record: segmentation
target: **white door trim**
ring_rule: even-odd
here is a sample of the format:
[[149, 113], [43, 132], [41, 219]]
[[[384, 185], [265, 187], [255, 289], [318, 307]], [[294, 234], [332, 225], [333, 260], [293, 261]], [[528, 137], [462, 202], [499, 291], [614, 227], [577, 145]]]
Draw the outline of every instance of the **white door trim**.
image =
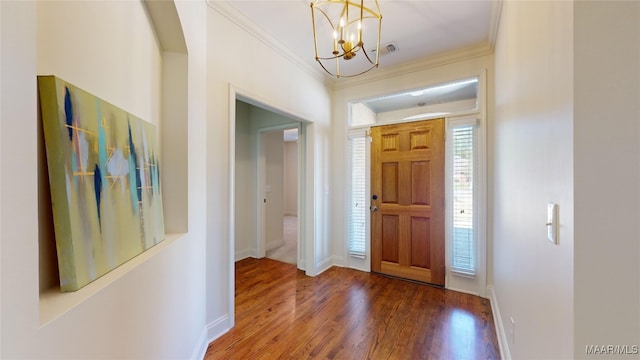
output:
[[299, 135], [299, 156], [298, 201], [299, 257], [298, 268], [306, 271], [307, 275], [315, 276], [315, 267], [313, 263], [314, 255], [314, 238], [313, 233], [315, 218], [306, 214], [313, 214], [312, 208], [313, 204], [314, 188], [313, 177], [307, 174], [313, 174], [313, 162], [309, 163], [308, 156], [312, 159], [314, 152], [312, 148], [313, 144], [307, 137], [308, 130], [312, 130], [313, 124], [303, 117], [294, 114], [254, 93], [241, 89], [230, 83], [228, 100], [229, 114], [228, 122], [229, 126], [228, 140], [229, 166], [229, 185], [230, 193], [228, 206], [229, 216], [229, 235], [228, 239], [229, 249], [228, 257], [229, 261], [228, 268], [229, 275], [228, 282], [228, 304], [229, 326], [234, 327], [235, 299], [235, 190], [236, 106], [237, 99], [290, 118], [301, 123]]

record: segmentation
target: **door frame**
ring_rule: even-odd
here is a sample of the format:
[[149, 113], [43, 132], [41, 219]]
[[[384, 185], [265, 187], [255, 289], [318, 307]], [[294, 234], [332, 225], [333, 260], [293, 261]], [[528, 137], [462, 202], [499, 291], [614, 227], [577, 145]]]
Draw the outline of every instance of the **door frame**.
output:
[[313, 183], [313, 144], [307, 137], [308, 132], [313, 131], [313, 124], [303, 117], [299, 116], [287, 111], [256, 94], [239, 88], [229, 82], [228, 105], [229, 110], [228, 127], [228, 178], [230, 191], [228, 207], [228, 224], [229, 228], [228, 239], [228, 285], [227, 312], [230, 316], [227, 320], [230, 329], [235, 325], [235, 275], [235, 168], [236, 126], [236, 100], [240, 100], [287, 117], [300, 123], [298, 153], [299, 174], [298, 181], [298, 212], [299, 254], [298, 258], [303, 260], [297, 266], [311, 276], [315, 275], [315, 265], [313, 264], [315, 239], [312, 231], [315, 226], [315, 219], [306, 215], [313, 212], [306, 208], [313, 205], [314, 188]]
[[[431, 83], [423, 84], [414, 88], [420, 87], [437, 86], [441, 84], [476, 77], [478, 78], [477, 109], [430, 117], [425, 117], [422, 121], [445, 117], [445, 129], [447, 136], [447, 143], [450, 143], [449, 134], [450, 122], [455, 119], [466, 118], [476, 118], [478, 122], [479, 137], [478, 142], [478, 207], [481, 212], [477, 234], [478, 260], [477, 274], [475, 278], [465, 277], [451, 272], [450, 261], [451, 255], [450, 250], [451, 238], [448, 230], [445, 225], [445, 262], [446, 266], [445, 283], [445, 288], [479, 296], [487, 298], [488, 293], [487, 288], [488, 254], [491, 250], [487, 242], [490, 227], [488, 223], [488, 208], [487, 195], [489, 191], [487, 173], [487, 129], [488, 125], [487, 116], [487, 69], [482, 69], [453, 77], [443, 78]], [[355, 98], [347, 100], [348, 110], [347, 120], [345, 124], [345, 149], [349, 148], [349, 136], [359, 131], [366, 131], [368, 136], [370, 127], [416, 121], [412, 120], [386, 121], [379, 123], [351, 127], [351, 105], [374, 98], [411, 91], [413, 89], [405, 89], [391, 92], [378, 94], [365, 98]], [[349, 223], [345, 221], [344, 236], [345, 241], [343, 249], [344, 266], [370, 272], [371, 240], [370, 232], [371, 222], [371, 213], [367, 212], [366, 219], [369, 230], [366, 249], [367, 258], [363, 260], [350, 257], [348, 249]], [[370, 177], [370, 169], [371, 155], [368, 149], [366, 154], [368, 167], [366, 172], [367, 198], [371, 198]], [[350, 210], [349, 197], [345, 198], [344, 205], [345, 216], [348, 216]], [[445, 149], [445, 176], [451, 161], [448, 157], [449, 153]], [[350, 159], [346, 153], [347, 158], [345, 162], [345, 174], [349, 174]], [[350, 175], [345, 184], [350, 189]], [[448, 178], [445, 182], [445, 191], [447, 191]], [[450, 209], [446, 206], [445, 213]]]

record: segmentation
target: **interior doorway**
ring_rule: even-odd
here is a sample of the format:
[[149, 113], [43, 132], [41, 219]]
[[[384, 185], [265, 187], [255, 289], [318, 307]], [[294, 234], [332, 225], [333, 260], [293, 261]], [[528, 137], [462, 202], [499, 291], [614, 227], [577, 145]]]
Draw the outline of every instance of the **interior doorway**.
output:
[[305, 147], [305, 123], [288, 116], [242, 100], [236, 100], [234, 146], [234, 255], [236, 261], [249, 257], [260, 258], [268, 256], [277, 260], [297, 265], [299, 269], [305, 270], [304, 213], [305, 165], [304, 161]]
[[274, 260], [297, 265], [298, 253], [298, 206], [297, 202], [298, 196], [297, 188], [298, 176], [298, 127], [294, 128], [271, 131], [262, 133], [260, 143], [262, 147], [261, 151], [264, 155], [264, 168], [259, 177], [264, 179], [263, 207], [264, 227], [263, 235], [265, 244], [266, 257]]

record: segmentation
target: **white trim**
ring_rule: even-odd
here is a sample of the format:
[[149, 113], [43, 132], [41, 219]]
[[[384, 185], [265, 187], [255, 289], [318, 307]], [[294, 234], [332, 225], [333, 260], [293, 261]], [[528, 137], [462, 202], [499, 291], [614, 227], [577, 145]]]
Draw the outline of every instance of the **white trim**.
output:
[[330, 258], [332, 258], [332, 262], [333, 266], [344, 267], [345, 265], [345, 260], [342, 256], [336, 255], [334, 255]]
[[237, 261], [252, 257], [257, 258], [256, 250], [254, 249], [246, 249], [239, 251], [235, 252], [234, 261], [237, 262]]
[[200, 359], [204, 359], [208, 346], [209, 342], [207, 340], [207, 329], [208, 328], [204, 327], [203, 328], [197, 342], [192, 354], [189, 358], [190, 359], [198, 360]]
[[[348, 88], [354, 86], [366, 84], [370, 82], [379, 81], [395, 78], [400, 76], [422, 71], [440, 66], [493, 54], [493, 48], [487, 43], [477, 45], [434, 56], [419, 60], [415, 62], [387, 69], [382, 68], [379, 70], [370, 72], [354, 78], [340, 78], [341, 82], [334, 83], [334, 90]], [[477, 76], [478, 72], [474, 74], [467, 77]], [[359, 101], [350, 101], [354, 103]]]
[[303, 239], [310, 239], [305, 236], [306, 212], [304, 207], [306, 197], [305, 190], [307, 187], [306, 169], [307, 163], [305, 157], [307, 145], [306, 128], [301, 121], [298, 126], [297, 159], [298, 179], [297, 186], [297, 239], [297, 268], [304, 271], [306, 270], [306, 260], [305, 256], [306, 252], [306, 245], [308, 241], [304, 241]]
[[318, 264], [316, 271], [316, 273], [312, 276], [316, 276], [322, 273], [330, 268], [334, 265], [332, 256], [331, 256], [327, 258], [318, 263]]
[[311, 75], [325, 85], [331, 87], [332, 83], [335, 83], [337, 79], [327, 76], [325, 72], [319, 67], [315, 67], [301, 59], [299, 55], [294, 53], [283, 44], [283, 43], [260, 28], [245, 15], [223, 1], [218, 1], [206, 0], [207, 5], [262, 43], [272, 49], [284, 58], [288, 59], [293, 64], [301, 68], [302, 70]]
[[210, 343], [226, 333], [233, 327], [232, 320], [233, 316], [229, 316], [229, 314], [225, 314], [207, 325], [207, 329], [206, 327], [208, 342]]
[[[473, 116], [469, 117], [465, 116], [466, 117], [458, 118], [451, 118], [448, 122], [448, 127], [452, 127], [471, 126], [476, 126], [478, 125], [478, 121], [477, 117]], [[473, 113], [477, 115], [477, 112]]]
[[489, 40], [488, 42], [490, 47], [494, 52], [495, 48], [495, 45], [499, 28], [502, 9], [503, 4], [503, 0], [493, 0], [491, 10], [489, 30]]
[[476, 296], [480, 296], [479, 295], [477, 292], [469, 291], [468, 289], [462, 288], [451, 287], [447, 287], [447, 290], [449, 290], [467, 294]]
[[494, 321], [495, 329], [497, 336], [500, 354], [500, 358], [504, 360], [511, 360], [512, 358], [509, 350], [507, 336], [503, 324], [496, 294], [493, 286], [487, 286], [487, 291], [489, 294], [491, 307]]
[[[312, 139], [308, 135], [309, 130], [313, 131], [313, 123], [309, 122], [303, 117], [288, 111], [283, 107], [274, 105], [273, 103], [254, 93], [237, 87], [230, 83], [229, 88], [229, 146], [230, 180], [229, 227], [229, 246], [230, 250], [229, 259], [235, 259], [235, 236], [234, 232], [235, 226], [235, 157], [236, 99], [241, 100], [250, 104], [297, 121], [299, 133], [298, 144], [299, 163], [298, 170], [298, 246], [299, 244], [298, 268], [305, 271], [307, 275], [313, 276], [315, 272], [315, 267], [313, 263], [315, 238], [313, 231], [315, 220], [313, 216], [313, 196], [315, 192], [315, 185], [313, 181], [313, 167], [315, 163], [313, 159], [314, 152]], [[229, 292], [229, 314], [235, 314], [235, 263], [230, 261]], [[234, 324], [233, 315], [230, 320], [232, 328]], [[292, 128], [290, 123], [288, 128]]]
[[228, 267], [229, 277], [227, 299], [228, 304], [227, 313], [232, 315], [230, 318], [228, 328], [232, 328], [235, 324], [235, 318], [232, 314], [235, 314], [235, 262], [230, 260], [235, 258], [235, 160], [236, 116], [236, 92], [233, 86], [229, 84], [229, 121], [229, 175], [229, 189], [230, 189], [228, 209], [229, 217], [229, 251], [228, 256], [229, 262]]
[[267, 252], [274, 249], [284, 245], [285, 243], [284, 239], [282, 238], [283, 239], [278, 239], [278, 240], [267, 243], [265, 243], [265, 251]]

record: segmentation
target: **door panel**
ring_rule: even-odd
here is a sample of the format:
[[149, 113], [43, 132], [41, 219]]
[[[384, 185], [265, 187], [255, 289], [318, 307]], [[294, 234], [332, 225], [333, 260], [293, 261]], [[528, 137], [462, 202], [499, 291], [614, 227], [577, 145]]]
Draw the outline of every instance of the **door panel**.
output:
[[383, 261], [394, 262], [399, 262], [399, 216], [395, 215], [384, 215], [382, 218], [382, 233], [383, 231], [382, 257]]
[[382, 194], [384, 203], [398, 203], [398, 163], [383, 163], [382, 166], [382, 187], [383, 185]]
[[411, 217], [411, 266], [415, 266], [428, 269], [430, 268], [430, 218]]
[[429, 201], [430, 167], [430, 161], [415, 161], [410, 165], [412, 166], [411, 177], [411, 192], [412, 196], [411, 205], [429, 205]]
[[372, 157], [371, 170], [372, 204], [378, 209], [372, 213], [372, 271], [444, 286], [444, 119], [433, 120], [383, 126], [372, 128]]

